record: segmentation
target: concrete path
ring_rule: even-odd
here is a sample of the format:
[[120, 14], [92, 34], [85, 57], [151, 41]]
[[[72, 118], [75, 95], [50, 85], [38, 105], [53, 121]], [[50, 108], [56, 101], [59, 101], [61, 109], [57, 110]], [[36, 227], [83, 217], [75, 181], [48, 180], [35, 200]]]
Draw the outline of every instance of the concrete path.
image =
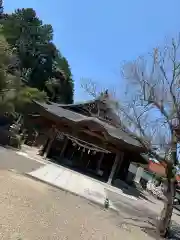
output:
[[27, 175], [29, 175], [44, 182], [48, 183], [59, 188], [80, 196], [89, 200], [104, 207], [105, 201], [107, 197], [109, 201], [109, 208], [114, 210], [124, 219], [130, 223], [135, 224], [137, 221], [142, 227], [149, 226], [149, 221], [157, 219], [158, 210], [156, 206], [156, 202], [151, 203], [147, 200], [142, 199], [123, 193], [121, 189], [116, 188], [89, 177], [82, 174], [61, 166], [49, 163], [32, 172]]
[[45, 163], [43, 163], [43, 161], [40, 162], [32, 160], [32, 159], [24, 157], [23, 155], [18, 155], [16, 151], [2, 147], [0, 147], [0, 169], [7, 170], [8, 170], [12, 169], [17, 171], [23, 173], [31, 172], [45, 165]]
[[[107, 196], [104, 186], [100, 182], [96, 181], [95, 180], [83, 175], [68, 169], [61, 166], [57, 166], [53, 164], [48, 164], [36, 170], [31, 172], [30, 175], [41, 180], [68, 191], [83, 197], [99, 204], [104, 205], [104, 202]], [[110, 201], [111, 208], [115, 208], [111, 202]]]
[[[110, 199], [111, 192], [121, 196], [126, 202], [127, 198], [131, 201], [138, 199], [128, 194], [123, 193], [122, 190], [111, 186], [107, 184], [94, 179], [74, 171], [51, 162], [42, 158], [41, 156], [37, 155], [39, 149], [23, 145], [21, 150], [16, 152], [19, 156], [24, 157], [30, 160], [33, 160], [38, 163], [44, 164], [38, 169], [29, 173], [28, 174], [38, 179], [46, 182], [73, 193], [84, 197], [99, 204], [103, 205], [106, 198]], [[110, 200], [111, 207], [115, 209], [116, 202], [114, 205]]]
[[[23, 173], [29, 174], [40, 180], [41, 180], [78, 195], [100, 204], [103, 205], [106, 198], [110, 199], [111, 194], [109, 193], [113, 192], [119, 196], [119, 195], [124, 199], [121, 201], [127, 201], [127, 197], [130, 201], [137, 199], [123, 193], [122, 190], [113, 187], [91, 178], [84, 175], [58, 165], [54, 163], [50, 163], [49, 161], [42, 158], [41, 156], [37, 155], [37, 149], [26, 146], [19, 151], [16, 151], [0, 147], [0, 169], [13, 170]], [[112, 208], [115, 208], [111, 200], [110, 204]]]
[[83, 197], [89, 200], [104, 206], [106, 198], [110, 199], [109, 200], [109, 207], [115, 210], [118, 210], [116, 206], [118, 202], [122, 202], [132, 204], [132, 200], [135, 203], [138, 199], [133, 196], [123, 193], [121, 189], [118, 189], [82, 174], [69, 169], [62, 166], [57, 165], [53, 163], [49, 163], [28, 174], [38, 179], [58, 187], [65, 190], [73, 193]]

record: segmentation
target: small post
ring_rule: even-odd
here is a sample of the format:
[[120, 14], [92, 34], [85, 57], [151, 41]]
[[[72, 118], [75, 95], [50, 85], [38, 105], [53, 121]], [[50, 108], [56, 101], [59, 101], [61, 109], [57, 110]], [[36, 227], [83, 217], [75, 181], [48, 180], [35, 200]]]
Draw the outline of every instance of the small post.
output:
[[109, 199], [106, 197], [104, 204], [105, 209], [108, 209], [109, 207]]

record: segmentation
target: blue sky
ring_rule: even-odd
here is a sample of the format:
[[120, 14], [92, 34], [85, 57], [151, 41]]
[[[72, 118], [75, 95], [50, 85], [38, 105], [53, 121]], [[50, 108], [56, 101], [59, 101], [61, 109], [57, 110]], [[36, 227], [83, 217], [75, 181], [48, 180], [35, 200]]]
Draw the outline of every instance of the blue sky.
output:
[[81, 87], [81, 78], [90, 79], [97, 82], [99, 86], [111, 88], [115, 86], [117, 90], [121, 88], [122, 81], [120, 74], [120, 67], [123, 61], [133, 60], [139, 56], [148, 52], [154, 47], [163, 44], [166, 40], [180, 32], [180, 17], [179, 13], [180, 5], [180, 0], [167, 1], [169, 0], [112, 0], [50, 0], [32, 0], [28, 1], [18, 0], [14, 1], [10, 0], [5, 0], [4, 6], [6, 12], [11, 12], [18, 8], [22, 8], [31, 7], [35, 9], [39, 17], [46, 23], [52, 24], [54, 31], [54, 40], [57, 46], [70, 63], [75, 82], [75, 101], [87, 100], [88, 96]]

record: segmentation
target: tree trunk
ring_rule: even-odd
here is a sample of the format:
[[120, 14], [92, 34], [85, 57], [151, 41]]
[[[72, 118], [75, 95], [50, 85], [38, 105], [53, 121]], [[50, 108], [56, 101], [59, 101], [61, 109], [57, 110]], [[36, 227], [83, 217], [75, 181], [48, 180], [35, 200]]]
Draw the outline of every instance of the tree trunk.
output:
[[160, 220], [158, 226], [158, 231], [161, 237], [167, 237], [169, 234], [169, 232], [171, 224], [171, 220], [173, 209], [174, 200], [176, 193], [176, 174], [175, 167], [177, 164], [177, 139], [175, 131], [172, 129], [171, 128], [172, 138], [171, 147], [169, 156], [167, 156], [167, 161], [166, 171], [167, 183], [167, 188], [165, 192], [165, 198], [164, 207], [161, 213]]
[[160, 236], [163, 237], [167, 237], [168, 234], [170, 229], [172, 213], [173, 211], [173, 206], [175, 194], [176, 193], [175, 189], [175, 180], [169, 179], [167, 185], [167, 190], [165, 195], [166, 198], [164, 202], [164, 207], [162, 211], [161, 212], [160, 219], [159, 217], [158, 229], [157, 229]]

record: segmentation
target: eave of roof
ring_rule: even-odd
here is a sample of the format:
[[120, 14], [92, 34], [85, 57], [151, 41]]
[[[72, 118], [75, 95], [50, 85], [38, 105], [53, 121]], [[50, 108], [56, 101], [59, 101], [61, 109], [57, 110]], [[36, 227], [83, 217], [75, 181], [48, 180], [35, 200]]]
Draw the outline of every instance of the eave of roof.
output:
[[142, 145], [135, 139], [131, 137], [121, 129], [117, 127], [111, 126], [111, 125], [107, 123], [102, 121], [95, 117], [88, 117], [78, 113], [65, 109], [61, 107], [57, 106], [57, 104], [48, 104], [37, 102], [35, 102], [35, 103], [46, 111], [55, 116], [62, 119], [63, 118], [76, 123], [94, 122], [95, 123], [102, 127], [109, 135], [109, 136], [118, 140], [120, 140], [129, 145], [136, 146], [134, 147], [142, 148]]

